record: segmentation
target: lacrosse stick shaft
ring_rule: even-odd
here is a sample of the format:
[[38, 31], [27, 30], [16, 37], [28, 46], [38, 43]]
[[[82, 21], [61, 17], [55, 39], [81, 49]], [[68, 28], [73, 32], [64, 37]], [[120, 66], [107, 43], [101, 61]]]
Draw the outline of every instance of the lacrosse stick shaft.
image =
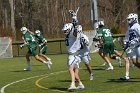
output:
[[80, 7], [78, 7], [76, 11], [76, 15], [78, 12]]

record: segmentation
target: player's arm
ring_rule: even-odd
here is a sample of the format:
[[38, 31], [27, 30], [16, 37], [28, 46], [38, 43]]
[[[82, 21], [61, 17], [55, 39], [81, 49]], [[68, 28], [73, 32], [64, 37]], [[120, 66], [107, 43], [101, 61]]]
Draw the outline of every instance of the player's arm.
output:
[[20, 48], [22, 48], [28, 45], [28, 41], [27, 43], [25, 39], [23, 38], [25, 37], [22, 37], [23, 41], [23, 44], [20, 45]]
[[40, 47], [47, 44], [47, 41], [44, 37], [42, 40], [42, 43], [38, 45], [40, 46]]

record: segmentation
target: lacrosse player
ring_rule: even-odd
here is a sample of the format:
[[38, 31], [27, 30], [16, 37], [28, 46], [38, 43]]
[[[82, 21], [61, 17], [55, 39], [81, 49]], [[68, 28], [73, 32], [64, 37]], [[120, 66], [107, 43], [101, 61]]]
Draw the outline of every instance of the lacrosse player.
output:
[[[96, 23], [96, 28], [97, 32], [96, 30], [96, 35], [93, 39], [93, 42], [98, 42], [99, 41], [98, 36], [98, 32], [100, 31], [98, 31], [100, 23], [99, 25], [100, 20], [99, 22]], [[103, 56], [103, 46], [100, 44], [98, 44], [95, 46], [99, 48], [99, 51], [98, 52], [101, 57], [105, 60]], [[121, 58], [118, 56], [112, 55], [111, 58], [112, 59], [118, 60], [116, 61], [118, 62], [120, 67], [122, 66]], [[104, 62], [101, 66], [105, 66], [107, 63], [108, 62]], [[104, 21], [103, 24], [104, 26]], [[116, 52], [117, 52], [117, 51], [116, 50]]]
[[22, 48], [25, 46], [27, 46], [29, 50], [28, 51], [26, 55], [27, 67], [27, 68], [23, 70], [30, 71], [30, 58], [29, 58], [32, 54], [35, 58], [35, 59], [39, 61], [48, 65], [49, 68], [51, 63], [44, 60], [38, 56], [36, 49], [38, 44], [37, 43], [35, 39], [34, 35], [31, 34], [26, 27], [22, 27], [21, 30], [23, 36], [22, 37], [23, 41], [24, 39], [24, 44], [20, 45], [21, 49]]
[[81, 58], [87, 68], [88, 71], [90, 75], [90, 80], [93, 80], [93, 75], [91, 66], [89, 62], [91, 59], [89, 53], [89, 40], [87, 36], [82, 32], [82, 26], [78, 26], [77, 28], [76, 26], [76, 30], [78, 33], [80, 38], [81, 48], [80, 48], [78, 56]]
[[36, 38], [38, 42], [40, 50], [40, 54], [39, 55], [43, 57], [48, 61], [49, 61], [50, 64], [52, 64], [51, 59], [50, 58], [46, 56], [47, 50], [47, 44], [46, 46], [47, 42], [47, 41], [43, 36], [39, 30], [36, 30], [34, 35], [35, 35]]
[[[124, 44], [124, 52], [126, 49], [127, 53], [127, 57], [132, 61], [134, 65], [140, 69], [140, 62], [139, 64], [138, 59], [140, 56], [140, 26], [138, 22], [138, 15], [134, 13], [130, 13], [127, 17], [128, 26], [128, 30], [125, 35]], [[128, 80], [130, 79], [129, 74], [129, 63], [127, 63], [126, 66], [126, 75], [122, 78], [119, 79]]]
[[85, 64], [85, 66], [86, 66], [88, 71], [90, 75], [90, 80], [93, 80], [93, 75], [92, 71], [91, 66], [89, 63], [90, 58], [89, 53], [89, 49], [88, 44], [89, 46], [89, 41], [87, 36], [83, 34], [82, 30], [82, 26], [77, 24], [79, 23], [78, 22], [77, 13], [79, 9], [79, 7], [76, 12], [72, 10], [69, 10], [69, 12], [73, 20], [72, 19], [73, 26], [74, 24], [74, 29], [78, 32], [81, 43], [82, 44], [83, 44], [81, 47], [80, 52], [79, 50], [79, 55], [78, 56], [82, 59]]
[[[77, 52], [80, 48], [81, 47], [79, 37], [78, 39], [77, 33], [74, 29], [74, 25], [71, 23], [66, 23], [63, 28], [62, 31], [64, 32], [65, 36], [65, 42], [67, 49], [68, 53], [68, 57], [67, 64], [68, 70], [71, 76], [71, 84], [69, 88], [68, 89], [68, 90], [83, 89], [84, 87], [84, 86], [80, 80], [78, 73], [79, 71], [79, 67], [80, 57], [78, 57], [76, 53], [77, 53]], [[75, 81], [77, 80], [78, 82], [78, 87], [75, 86]]]
[[98, 32], [99, 42], [101, 47], [100, 50], [101, 48], [100, 52], [99, 50], [100, 54], [105, 61], [110, 66], [106, 69], [109, 70], [113, 70], [114, 69], [112, 65], [107, 57], [107, 54], [109, 54], [109, 57], [113, 59], [114, 59], [117, 57], [112, 55], [114, 54], [122, 58], [127, 62], [128, 62], [128, 59], [126, 57], [122, 56], [120, 52], [115, 49], [115, 44], [114, 46], [112, 35], [109, 28], [108, 30], [104, 25], [104, 21], [99, 21], [98, 24], [99, 27]]

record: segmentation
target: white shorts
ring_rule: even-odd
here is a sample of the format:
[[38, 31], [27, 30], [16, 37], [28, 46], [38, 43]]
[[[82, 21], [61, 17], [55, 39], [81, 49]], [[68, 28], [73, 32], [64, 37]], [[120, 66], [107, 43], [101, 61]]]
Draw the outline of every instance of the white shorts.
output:
[[140, 57], [140, 47], [135, 47], [137, 48], [129, 48], [127, 53], [127, 57], [131, 59], [133, 58], [137, 58]]
[[78, 56], [82, 59], [85, 64], [89, 64], [89, 60], [91, 60], [89, 53], [87, 50], [82, 50], [84, 49], [80, 50], [80, 52]]
[[68, 66], [75, 65], [76, 68], [79, 68], [79, 64], [81, 60], [79, 59], [81, 58], [75, 55], [68, 55], [68, 59], [67, 64]]

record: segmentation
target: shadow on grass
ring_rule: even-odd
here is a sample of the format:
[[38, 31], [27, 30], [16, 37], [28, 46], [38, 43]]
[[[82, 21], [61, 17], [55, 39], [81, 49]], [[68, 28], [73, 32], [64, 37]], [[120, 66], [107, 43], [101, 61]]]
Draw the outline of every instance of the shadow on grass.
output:
[[[105, 70], [105, 68], [94, 68], [91, 70]], [[86, 69], [81, 69], [84, 70], [88, 70]]]
[[71, 82], [71, 80], [58, 80], [58, 82]]
[[17, 70], [13, 71], [9, 71], [12, 72], [29, 72], [31, 71], [21, 70]]
[[44, 66], [42, 65], [30, 65], [33, 66]]
[[[58, 80], [58, 82], [71, 82], [71, 80]], [[82, 80], [80, 81], [84, 81], [86, 80]]]
[[56, 90], [60, 91], [64, 91], [64, 92], [68, 90], [68, 88], [62, 88], [58, 87], [60, 88], [56, 87], [50, 87], [49, 90], [54, 90], [58, 91]]
[[117, 83], [124, 82], [140, 82], [140, 80], [136, 80], [136, 79], [140, 79], [140, 78], [131, 78], [130, 80], [126, 80], [116, 79], [108, 79], [107, 83], [108, 82], [119, 82]]

